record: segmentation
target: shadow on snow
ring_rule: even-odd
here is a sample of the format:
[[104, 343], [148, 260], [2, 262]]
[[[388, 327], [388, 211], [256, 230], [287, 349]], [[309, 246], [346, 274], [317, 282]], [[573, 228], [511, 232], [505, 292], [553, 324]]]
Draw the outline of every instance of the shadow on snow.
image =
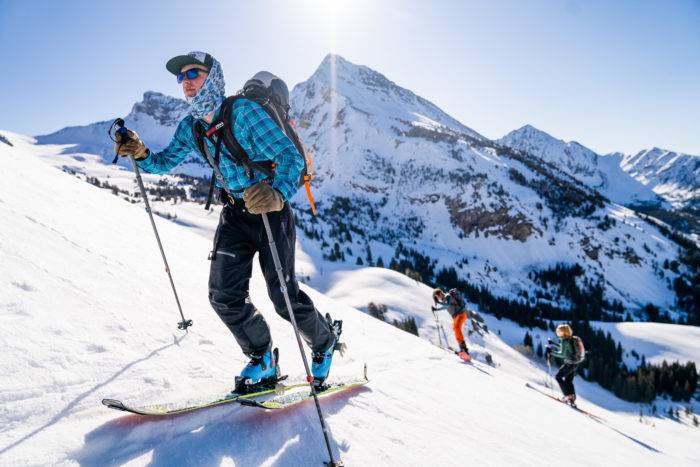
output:
[[[308, 400], [296, 406], [280, 410], [271, 410], [233, 405], [204, 409], [200, 411], [161, 418], [153, 418], [137, 415], [127, 415], [106, 423], [86, 435], [84, 447], [72, 453], [71, 458], [83, 466], [103, 466], [120, 465], [153, 451], [149, 466], [220, 465], [223, 459], [230, 458], [237, 465], [260, 465], [267, 462], [277, 465], [320, 465], [329, 459], [313, 401]], [[331, 430], [333, 424], [329, 417], [339, 412], [347, 403], [348, 396], [368, 390], [368, 387], [358, 387], [322, 398], [321, 405], [329, 425], [329, 434], [336, 459], [351, 448], [345, 439], [339, 443], [334, 439]]]

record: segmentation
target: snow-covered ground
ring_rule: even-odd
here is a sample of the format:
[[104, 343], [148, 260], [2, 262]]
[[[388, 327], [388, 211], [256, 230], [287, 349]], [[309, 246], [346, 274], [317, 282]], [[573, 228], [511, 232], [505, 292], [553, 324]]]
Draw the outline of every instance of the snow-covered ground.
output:
[[[319, 465], [326, 459], [313, 405], [306, 404], [280, 413], [242, 407], [223, 407], [157, 421], [107, 410], [98, 402], [105, 396], [145, 402], [175, 401], [194, 396], [225, 394], [245, 359], [207, 302], [207, 286], [209, 239], [180, 224], [156, 219], [186, 315], [195, 321], [188, 335], [176, 330], [177, 311], [146, 214], [138, 207], [63, 172], [35, 157], [31, 139], [3, 132], [15, 146], [0, 144], [0, 308], [4, 328], [0, 334], [0, 465]], [[544, 383], [546, 374], [493, 333], [473, 342], [477, 355], [489, 351], [497, 366], [464, 366], [454, 355], [356, 310], [372, 300], [386, 304], [393, 313], [410, 313], [422, 318], [421, 332], [430, 329], [429, 289], [394, 272], [370, 268], [340, 273], [314, 261], [314, 252], [300, 253], [301, 268], [323, 292], [304, 286], [320, 310], [344, 320], [344, 334], [350, 353], [334, 362], [333, 379], [357, 375], [366, 361], [371, 381], [366, 388], [323, 401], [337, 455], [348, 465], [560, 465], [564, 458], [577, 465], [698, 465], [698, 429], [689, 424], [656, 417], [641, 423], [632, 409], [595, 385], [580, 384], [581, 406], [607, 419], [602, 425], [525, 387], [525, 382]], [[289, 324], [276, 316], [267, 298], [260, 271], [255, 269], [250, 294], [270, 324], [284, 371], [297, 380], [303, 372]]]

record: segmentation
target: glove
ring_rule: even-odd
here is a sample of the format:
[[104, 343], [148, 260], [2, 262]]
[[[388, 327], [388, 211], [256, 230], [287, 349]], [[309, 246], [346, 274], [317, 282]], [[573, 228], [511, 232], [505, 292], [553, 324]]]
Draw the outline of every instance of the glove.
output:
[[138, 134], [134, 131], [128, 129], [127, 133], [127, 137], [123, 142], [123, 135], [117, 132], [115, 136], [116, 143], [115, 146], [115, 153], [120, 156], [126, 156], [133, 155], [136, 160], [145, 159], [149, 154], [149, 153], [145, 145], [140, 139]]
[[432, 306], [431, 307], [431, 311], [435, 312], [437, 309], [436, 307]]
[[247, 188], [244, 192], [243, 199], [246, 207], [251, 214], [259, 214], [282, 210], [284, 204], [284, 200], [280, 192], [276, 190], [268, 184], [260, 182]]

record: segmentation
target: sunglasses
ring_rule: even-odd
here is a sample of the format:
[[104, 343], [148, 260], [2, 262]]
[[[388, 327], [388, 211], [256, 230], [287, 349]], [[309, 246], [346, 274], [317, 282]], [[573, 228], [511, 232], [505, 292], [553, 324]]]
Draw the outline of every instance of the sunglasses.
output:
[[208, 71], [201, 69], [193, 68], [183, 72], [177, 73], [177, 82], [180, 83], [185, 79], [191, 80], [196, 79], [200, 73], [208, 73]]

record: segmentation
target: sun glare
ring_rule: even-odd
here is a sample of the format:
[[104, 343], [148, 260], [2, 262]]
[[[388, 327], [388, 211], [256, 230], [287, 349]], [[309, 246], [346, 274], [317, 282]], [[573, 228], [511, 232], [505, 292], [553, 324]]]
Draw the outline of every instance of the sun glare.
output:
[[338, 45], [339, 28], [342, 28], [356, 20], [358, 11], [362, 10], [359, 1], [343, 0], [304, 0], [304, 8], [314, 27], [325, 30], [327, 38], [326, 39], [329, 51], [336, 52]]

